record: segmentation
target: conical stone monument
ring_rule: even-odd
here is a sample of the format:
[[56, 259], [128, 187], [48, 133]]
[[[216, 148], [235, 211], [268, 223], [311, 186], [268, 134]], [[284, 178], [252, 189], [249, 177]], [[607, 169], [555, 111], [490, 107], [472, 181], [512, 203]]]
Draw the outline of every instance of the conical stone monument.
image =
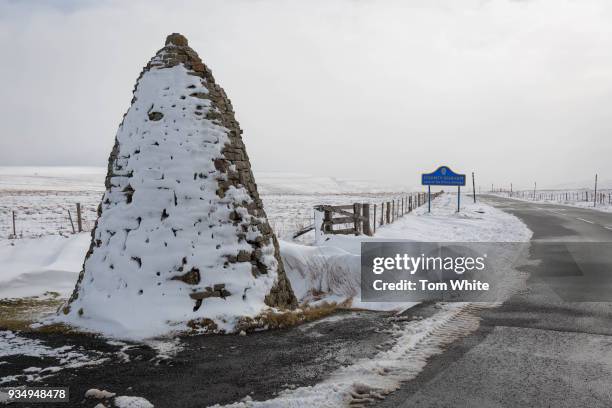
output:
[[61, 310], [62, 319], [81, 327], [133, 337], [147, 337], [189, 324], [206, 330], [232, 332], [241, 318], [256, 316], [268, 308], [288, 309], [296, 307], [296, 300], [284, 270], [277, 240], [268, 222], [230, 100], [184, 37], [178, 33], [168, 36], [165, 45], [144, 68], [137, 81], [131, 106], [123, 118], [109, 160], [104, 193], [89, 248], [73, 294]]

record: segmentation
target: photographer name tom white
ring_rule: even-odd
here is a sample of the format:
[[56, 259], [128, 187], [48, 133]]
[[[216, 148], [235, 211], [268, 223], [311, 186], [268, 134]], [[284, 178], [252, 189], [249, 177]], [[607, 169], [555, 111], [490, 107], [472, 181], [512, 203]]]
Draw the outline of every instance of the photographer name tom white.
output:
[[385, 282], [382, 280], [375, 280], [372, 284], [374, 290], [379, 291], [428, 291], [432, 292], [437, 291], [448, 291], [449, 289], [453, 291], [488, 291], [490, 287], [489, 283], [478, 280], [452, 280], [449, 282], [433, 282], [426, 279], [420, 279], [417, 281], [403, 279], [396, 282]]

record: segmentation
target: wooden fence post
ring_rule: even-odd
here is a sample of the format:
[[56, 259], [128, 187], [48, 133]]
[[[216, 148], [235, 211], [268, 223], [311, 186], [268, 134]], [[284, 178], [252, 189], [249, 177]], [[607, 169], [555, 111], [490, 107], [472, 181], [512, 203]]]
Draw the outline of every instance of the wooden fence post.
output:
[[329, 209], [325, 209], [324, 212], [324, 224], [323, 231], [326, 233], [331, 232], [332, 228], [332, 224], [331, 223], [332, 219], [332, 215], [330, 210]]
[[387, 202], [386, 207], [386, 223], [389, 224], [391, 219], [391, 207], [389, 202]]
[[385, 204], [383, 201], [381, 204], [381, 209], [380, 224], [381, 226], [384, 225], [384, 220], [385, 208]]
[[362, 217], [363, 215], [362, 224], [362, 229], [364, 234], [368, 236], [373, 236], [372, 231], [370, 225], [370, 204], [366, 203], [364, 203], [360, 206], [362, 206]]
[[68, 215], [69, 219], [72, 229], [73, 235], [76, 231], [75, 230], [75, 228], [71, 215], [70, 210], [66, 210], [68, 211]]
[[13, 232], [13, 236], [16, 240], [17, 237], [16, 230], [16, 216], [15, 211], [12, 211], [12, 220]]
[[77, 222], [78, 232], [82, 232], [83, 231], [82, 224], [82, 220], [81, 207], [80, 203], [76, 203], [77, 217]]
[[394, 199], [390, 202], [392, 203], [391, 208], [391, 218], [392, 216], [391, 222], [394, 222], [395, 220], [395, 199]]
[[377, 206], [378, 205], [374, 204], [373, 213], [373, 231], [374, 235], [376, 231], [376, 216]]
[[354, 219], [354, 223], [355, 235], [359, 235], [361, 231], [361, 204], [357, 203], [354, 203], [353, 206]]

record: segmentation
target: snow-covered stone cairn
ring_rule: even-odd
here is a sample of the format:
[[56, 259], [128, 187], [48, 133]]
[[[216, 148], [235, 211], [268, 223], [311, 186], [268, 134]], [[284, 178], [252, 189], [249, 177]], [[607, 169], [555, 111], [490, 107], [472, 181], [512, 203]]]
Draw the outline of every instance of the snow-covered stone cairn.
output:
[[166, 44], [148, 63], [137, 80], [131, 106], [123, 118], [109, 159], [105, 193], [100, 204], [90, 247], [73, 294], [61, 310], [62, 319], [78, 326], [140, 337], [162, 334], [173, 327], [190, 326], [204, 331], [233, 332], [241, 320], [253, 318], [270, 309], [293, 309], [296, 305], [296, 300], [284, 270], [276, 237], [267, 220], [230, 100], [184, 37], [176, 33], [167, 37]]

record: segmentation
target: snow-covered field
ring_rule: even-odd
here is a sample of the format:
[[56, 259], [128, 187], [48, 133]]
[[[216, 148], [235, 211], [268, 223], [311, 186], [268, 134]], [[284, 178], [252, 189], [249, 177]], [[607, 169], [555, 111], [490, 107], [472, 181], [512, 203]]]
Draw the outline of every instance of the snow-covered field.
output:
[[[90, 231], [97, 217], [96, 212], [104, 190], [104, 180], [106, 169], [101, 167], [0, 167], [0, 239], [8, 238], [13, 232], [12, 217], [14, 212], [17, 237], [34, 237], [53, 234], [71, 234], [72, 230], [68, 211], [76, 228], [76, 204], [81, 203], [83, 218], [83, 230]], [[312, 206], [323, 204], [336, 205], [358, 202], [379, 203], [399, 196], [398, 191], [406, 191], [400, 186], [386, 186], [370, 181], [355, 181], [288, 173], [257, 173], [256, 178], [261, 196], [272, 227], [281, 239], [290, 239], [293, 233], [305, 226], [312, 224]], [[312, 239], [305, 236], [302, 240]]]
[[536, 191], [536, 194], [532, 191], [516, 191], [511, 193], [506, 191], [492, 193], [492, 194], [507, 198], [525, 201], [532, 201], [542, 203], [556, 204], [593, 209], [606, 212], [612, 212], [612, 189], [606, 188], [597, 191], [597, 198], [595, 199], [595, 193], [593, 189], [570, 189], [548, 190]]
[[[10, 190], [17, 191], [23, 190], [36, 191], [44, 190], [51, 191], [104, 191], [104, 179], [107, 171], [106, 167], [30, 167], [26, 166], [4, 167], [0, 166], [0, 191]], [[411, 186], [382, 183], [370, 180], [352, 180], [339, 178], [316, 176], [299, 173], [271, 172], [255, 172], [260, 194], [338, 194], [361, 193], [375, 193], [404, 191]]]

